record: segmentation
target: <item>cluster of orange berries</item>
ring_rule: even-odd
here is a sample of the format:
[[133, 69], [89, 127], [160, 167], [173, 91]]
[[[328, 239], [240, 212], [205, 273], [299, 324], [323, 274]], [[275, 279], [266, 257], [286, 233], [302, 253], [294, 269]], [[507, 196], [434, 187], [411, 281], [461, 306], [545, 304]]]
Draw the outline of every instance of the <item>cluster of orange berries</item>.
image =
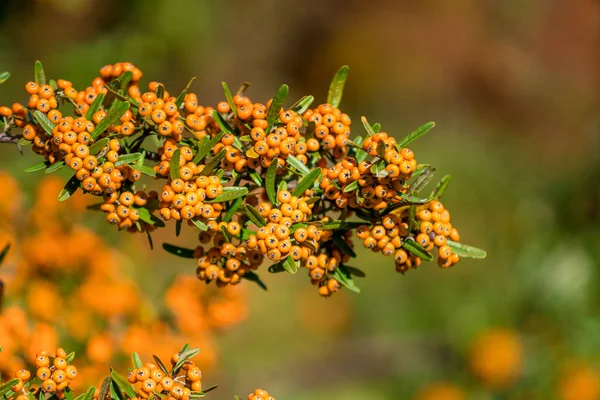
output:
[[276, 400], [275, 397], [271, 396], [266, 390], [260, 389], [255, 389], [254, 392], [249, 394], [248, 396], [248, 400]]
[[[23, 139], [33, 141], [35, 151], [44, 155], [49, 165], [63, 160], [75, 173], [76, 180], [71, 179], [65, 189], [81, 188], [86, 192], [103, 196], [102, 210], [107, 213], [108, 222], [131, 232], [152, 230], [157, 224], [157, 212], [164, 221], [176, 220], [178, 233], [183, 219], [200, 230], [201, 246], [212, 242], [210, 247], [174, 252], [197, 258], [199, 278], [222, 286], [253, 278], [248, 272], [257, 269], [263, 258], [289, 271], [304, 266], [322, 295], [328, 295], [353, 283], [344, 268], [353, 230], [361, 223], [347, 224], [347, 219], [356, 216], [365, 224], [357, 232], [366, 247], [395, 257], [397, 270], [403, 272], [420, 264], [423, 254], [437, 245], [441, 267], [447, 267], [460, 260], [442, 240], [451, 235], [448, 212], [411, 195], [411, 180], [418, 167], [414, 153], [407, 146], [410, 140], [400, 142], [363, 120], [368, 135], [350, 140], [351, 119], [338, 108], [341, 91], [331, 87], [329, 101], [311, 109], [312, 96], [306, 96], [289, 108], [283, 106], [288, 90], [283, 85], [275, 97], [264, 103], [254, 102], [244, 94], [245, 85], [233, 97], [225, 84], [225, 98], [214, 107], [199, 105], [197, 95], [186, 88], [177, 96], [172, 96], [160, 82], [151, 82], [143, 93], [138, 83], [143, 73], [131, 63], [116, 63], [102, 68], [90, 87], [78, 93], [68, 81], [28, 83], [26, 88], [31, 95], [29, 103], [7, 121], [23, 128]], [[395, 217], [392, 210], [405, 205], [418, 206], [418, 230], [408, 230], [414, 226], [405, 214]], [[165, 182], [158, 193], [137, 185], [143, 174]], [[63, 117], [57, 108], [62, 100], [75, 105], [79, 118]], [[150, 151], [146, 138], [153, 138], [158, 150]], [[416, 252], [404, 245], [407, 239], [420, 248]], [[339, 75], [331, 85], [340, 85]]]
[[455, 242], [460, 242], [460, 236], [458, 230], [451, 225], [450, 220], [450, 214], [441, 202], [436, 200], [424, 205], [417, 209], [416, 218], [418, 225], [419, 232], [414, 239], [424, 248], [430, 252], [434, 247], [438, 248], [438, 264], [440, 267], [447, 268], [459, 262], [460, 258], [457, 253], [453, 253], [451, 248], [447, 243], [448, 239]]
[[[35, 376], [41, 383], [39, 387], [43, 392], [54, 394], [58, 399], [65, 399], [65, 390], [77, 375], [77, 369], [67, 361], [68, 356], [64, 349], [58, 348], [54, 354], [50, 354], [45, 351], [38, 352], [35, 359], [36, 371]], [[31, 389], [31, 383], [32, 375], [30, 371], [26, 369], [20, 369], [15, 373], [15, 377], [19, 381], [10, 389], [15, 393], [13, 397], [17, 400], [29, 400], [27, 391]]]

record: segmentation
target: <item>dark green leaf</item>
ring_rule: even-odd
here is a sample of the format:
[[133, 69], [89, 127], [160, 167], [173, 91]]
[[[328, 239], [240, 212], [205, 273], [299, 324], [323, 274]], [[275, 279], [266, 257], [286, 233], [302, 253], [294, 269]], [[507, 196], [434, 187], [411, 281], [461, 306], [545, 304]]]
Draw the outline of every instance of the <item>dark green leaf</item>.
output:
[[424, 169], [420, 175], [411, 183], [410, 187], [407, 192], [407, 196], [408, 195], [418, 194], [430, 181], [433, 177], [436, 170], [434, 166], [429, 166]]
[[339, 232], [334, 232], [332, 239], [334, 243], [342, 252], [343, 253], [348, 255], [351, 257], [356, 258], [356, 254], [352, 248], [346, 242], [342, 236], [342, 233], [338, 231]]
[[[117, 162], [113, 165], [118, 166], [119, 166], [127, 164], [131, 164], [138, 161], [141, 155], [141, 153], [129, 153], [131, 154], [127, 154], [119, 155]], [[180, 150], [176, 150], [176, 152], [174, 153], [176, 153]], [[173, 165], [172, 162], [171, 165]]]
[[281, 109], [288, 94], [289, 89], [287, 85], [283, 84], [278, 90], [270, 105], [269, 109], [267, 113], [267, 119], [268, 126], [265, 132], [270, 133], [271, 129], [279, 117], [279, 113]]
[[160, 84], [159, 84], [156, 89], [155, 92], [157, 99], [164, 99], [164, 95], [165, 91], [164, 85]]
[[311, 95], [307, 95], [309, 96], [304, 96], [295, 103], [291, 107], [290, 109], [301, 115], [308, 109], [314, 100], [314, 97]]
[[111, 372], [111, 376], [112, 380], [116, 383], [120, 390], [122, 390], [130, 399], [136, 397], [136, 392], [132, 385], [122, 376], [115, 371], [113, 370]]
[[366, 274], [361, 270], [357, 268], [345, 265], [344, 266], [344, 267], [348, 272], [351, 276], [358, 277], [366, 277]]
[[428, 122], [418, 127], [415, 131], [414, 131], [401, 140], [397, 144], [397, 148], [399, 152], [404, 146], [405, 147], [427, 133], [435, 126], [435, 122]]
[[178, 150], [175, 150], [172, 157], [170, 161], [170, 176], [171, 180], [179, 179], [180, 177], [180, 149], [176, 149]]
[[208, 229], [207, 225], [204, 223], [195, 219], [191, 219], [192, 223], [200, 230], [203, 231], [207, 231]]
[[215, 110], [214, 109], [212, 115], [215, 121], [222, 131], [226, 133], [227, 134], [232, 134], [233, 130], [220, 114]]
[[328, 93], [327, 102], [337, 108], [338, 108], [341, 102], [343, 93], [344, 86], [349, 72], [349, 67], [346, 65], [344, 65], [336, 72], [331, 82]]
[[307, 175], [311, 172], [309, 168], [296, 158], [294, 156], [290, 155], [289, 155], [286, 160], [287, 163], [293, 167], [303, 176]]
[[292, 193], [293, 197], [294, 196], [300, 197], [307, 190], [311, 189], [316, 180], [321, 176], [321, 168], [317, 168], [313, 170], [300, 181]]
[[265, 182], [265, 186], [268, 197], [270, 201], [273, 205], [277, 205], [277, 199], [275, 190], [276, 186], [276, 180], [278, 165], [278, 160], [276, 157], [268, 168], [266, 172]]
[[74, 194], [79, 187], [80, 182], [79, 181], [75, 175], [73, 175], [65, 185], [62, 191], [59, 193], [58, 197], [58, 201], [62, 202], [63, 201], [67, 200], [73, 194]]
[[157, 365], [161, 370], [163, 373], [168, 374], [168, 369], [159, 357], [155, 355], [153, 355], [153, 359], [154, 359]]
[[220, 164], [222, 160], [225, 156], [227, 152], [227, 150], [226, 149], [222, 149], [219, 153], [212, 158], [205, 166], [203, 170], [201, 171], [199, 175], [204, 176], [210, 176]]
[[343, 192], [351, 192], [357, 189], [358, 189], [358, 181], [354, 181], [349, 184], [348, 184], [343, 188]]
[[46, 84], [46, 77], [44, 69], [42, 63], [38, 59], [35, 63], [34, 68], [34, 79], [37, 84], [42, 85]]
[[146, 223], [150, 225], [155, 225], [158, 227], [164, 227], [165, 225], [164, 221], [163, 221], [151, 213], [147, 208], [143, 207], [133, 207], [138, 210], [139, 215], [139, 219]]
[[6, 72], [0, 72], [0, 84], [4, 83], [5, 81], [9, 79], [10, 75], [10, 73], [5, 71]]
[[466, 258], [471, 258], [482, 259], [486, 258], [487, 254], [485, 250], [481, 249], [471, 246], [448, 240], [447, 240], [446, 244], [451, 248], [453, 253], [455, 253], [461, 257]]
[[0, 266], [1, 266], [4, 260], [10, 249], [10, 243], [7, 243], [0, 252]]
[[183, 248], [178, 246], [172, 245], [167, 243], [163, 243], [162, 247], [166, 251], [172, 254], [185, 258], [195, 258], [194, 255], [194, 250], [192, 249]]
[[36, 120], [47, 134], [51, 136], [53, 130], [55, 126], [45, 114], [38, 110], [35, 110], [33, 114]]
[[246, 204], [243, 208], [243, 210], [250, 220], [255, 225], [260, 228], [266, 226], [266, 222], [265, 220], [260, 214], [252, 205], [248, 204]]
[[122, 102], [119, 100], [115, 100], [116, 106], [113, 102], [113, 105], [105, 117], [105, 118], [100, 121], [90, 135], [93, 141], [95, 139], [103, 133], [112, 125], [118, 121], [130, 107], [130, 102]]
[[282, 263], [283, 268], [289, 273], [291, 274], [295, 274], [298, 270], [300, 263], [300, 262], [295, 260], [290, 256], [288, 256]]
[[196, 78], [197, 77], [192, 77], [194, 78], [191, 78], [184, 90], [180, 93], [176, 99], [175, 103], [177, 106], [179, 108], [183, 102], [186, 95], [192, 83]]
[[90, 154], [92, 155], [96, 155], [102, 151], [106, 146], [108, 146], [110, 139], [108, 138], [103, 138], [99, 140], [98, 140], [91, 145], [90, 148]]
[[47, 162], [41, 162], [25, 169], [25, 172], [33, 172], [47, 168], [50, 164]]
[[225, 215], [222, 220], [225, 222], [229, 222], [242, 204], [244, 200], [244, 198], [242, 197], [238, 197], [227, 209], [227, 211]]
[[262, 281], [257, 274], [252, 271], [250, 271], [245, 274], [241, 277], [244, 279], [254, 282], [260, 286], [263, 290], [267, 291], [267, 286]]
[[85, 118], [90, 121], [92, 120], [93, 116], [98, 110], [99, 108], [102, 104], [104, 100], [104, 93], [99, 93], [91, 105], [86, 113]]
[[226, 82], [222, 82], [222, 87], [223, 87], [226, 99], [231, 109], [235, 116], [236, 118], [237, 116], [237, 108], [233, 100], [233, 98], [230, 90]]
[[360, 293], [360, 289], [356, 286], [350, 274], [342, 264], [333, 273], [334, 278], [338, 281], [344, 286], [353, 292]]
[[375, 133], [372, 127], [369, 123], [366, 117], [362, 116], [361, 119], [361, 120], [366, 131], [369, 137], [375, 135]]
[[199, 164], [212, 150], [215, 146], [221, 139], [224, 135], [224, 132], [221, 132], [211, 139], [208, 135], [202, 138], [202, 139], [198, 144], [198, 151], [193, 161], [194, 163]]
[[176, 232], [176, 236], [179, 237], [180, 235], [181, 229], [183, 222], [183, 220], [181, 219], [179, 220], [177, 220], [175, 224]]
[[286, 270], [283, 266], [283, 262], [280, 262], [273, 264], [268, 267], [268, 272], [271, 273], [278, 273], [286, 271]]
[[419, 244], [412, 239], [408, 238], [403, 242], [402, 247], [411, 253], [419, 257], [425, 261], [429, 261], [433, 260], [433, 256], [428, 252]]
[[436, 187], [429, 197], [433, 200], [437, 200], [441, 199], [445, 192], [449, 184], [451, 179], [451, 175], [445, 175], [440, 181], [436, 186]]

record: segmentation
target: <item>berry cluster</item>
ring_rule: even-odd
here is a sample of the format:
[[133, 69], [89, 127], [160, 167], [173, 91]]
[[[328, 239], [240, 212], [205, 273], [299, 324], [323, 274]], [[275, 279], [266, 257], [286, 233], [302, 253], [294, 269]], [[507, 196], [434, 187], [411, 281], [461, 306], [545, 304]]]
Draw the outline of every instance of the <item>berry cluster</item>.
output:
[[[352, 239], [355, 230], [365, 247], [395, 258], [399, 273], [434, 257], [428, 252], [437, 246], [440, 266], [449, 267], [465, 256], [482, 257], [483, 252], [458, 243], [458, 232], [449, 224], [449, 213], [438, 201], [447, 186], [446, 177], [428, 198], [417, 196], [433, 175], [434, 167], [418, 164], [409, 144], [434, 126], [427, 123], [400, 141], [361, 118], [367, 135], [351, 138], [351, 118], [339, 109], [348, 68], [343, 66], [334, 76], [326, 102], [311, 110], [313, 96], [305, 96], [288, 108], [284, 106], [289, 89], [281, 85], [275, 96], [264, 103], [249, 100], [245, 84], [233, 95], [224, 82], [225, 98], [214, 107], [199, 105], [198, 96], [187, 87], [177, 96], [171, 95], [160, 82], [149, 82], [146, 92], [140, 85], [141, 71], [131, 63], [108, 64], [84, 91], [78, 91], [66, 80], [46, 82], [44, 70], [38, 62], [35, 81], [25, 85], [30, 98], [27, 104], [4, 109], [9, 134], [12, 127], [22, 127], [21, 144], [31, 143], [35, 152], [44, 156], [46, 162], [30, 170], [45, 168], [48, 173], [67, 166], [74, 171], [59, 199], [65, 200], [78, 189], [103, 198], [99, 208], [106, 213], [108, 222], [131, 232], [150, 232], [174, 219], [178, 235], [184, 219], [192, 229], [200, 229], [199, 244], [194, 250], [166, 244], [162, 247], [180, 256], [197, 259], [197, 277], [221, 287], [248, 279], [263, 285], [255, 272], [266, 257], [271, 272], [287, 271], [293, 273], [304, 267], [321, 295], [328, 296], [343, 286], [358, 291], [352, 278], [363, 273], [347, 264], [354, 253]], [[163, 182], [156, 189], [147, 188], [143, 174]], [[74, 105], [75, 117], [63, 116], [58, 107]]]
[[271, 396], [266, 390], [260, 389], [255, 389], [253, 392], [248, 395], [248, 400], [276, 400], [275, 397]]

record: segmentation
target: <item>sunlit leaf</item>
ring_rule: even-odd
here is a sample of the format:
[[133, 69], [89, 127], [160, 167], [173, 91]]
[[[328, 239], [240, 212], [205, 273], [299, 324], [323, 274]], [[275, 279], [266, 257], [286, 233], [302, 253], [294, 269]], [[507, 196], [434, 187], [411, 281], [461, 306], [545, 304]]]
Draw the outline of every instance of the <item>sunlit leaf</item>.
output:
[[288, 256], [282, 263], [283, 268], [289, 273], [291, 274], [295, 274], [297, 272], [300, 265], [300, 262], [295, 260], [290, 256]]
[[237, 108], [233, 100], [233, 97], [227, 83], [222, 81], [222, 85], [226, 99], [235, 117], [237, 117]]
[[132, 355], [132, 364], [137, 370], [137, 368], [141, 368], [143, 367], [143, 363], [138, 353], [137, 352], [133, 352]]
[[451, 175], [445, 175], [440, 181], [436, 186], [436, 187], [429, 197], [429, 198], [433, 200], [437, 200], [441, 199], [445, 192], [449, 184], [451, 179]]
[[91, 105], [86, 113], [85, 118], [90, 121], [92, 120], [94, 114], [98, 111], [104, 100], [104, 93], [99, 93]]
[[291, 107], [290, 109], [301, 115], [308, 109], [314, 100], [314, 97], [311, 95], [307, 95], [309, 96], [304, 96], [295, 103]]
[[[119, 166], [127, 164], [131, 164], [138, 161], [141, 155], [141, 153], [131, 153], [127, 154], [119, 155], [118, 161], [114, 163], [115, 166]], [[179, 151], [178, 149], [176, 152]]]
[[296, 158], [294, 156], [290, 155], [289, 155], [286, 160], [287, 163], [293, 167], [303, 176], [307, 175], [311, 172], [309, 168]]
[[122, 390], [130, 399], [136, 397], [136, 392], [132, 385], [122, 376], [115, 371], [111, 369], [111, 376], [112, 380], [116, 383], [120, 390]]
[[0, 72], [0, 84], [4, 83], [5, 81], [9, 79], [11, 74], [10, 73], [5, 71], [6, 72]]
[[229, 125], [224, 119], [220, 113], [219, 113], [215, 110], [214, 109], [212, 115], [215, 121], [222, 131], [226, 133], [226, 134], [230, 134], [233, 133], [233, 130]]
[[33, 114], [36, 120], [47, 134], [51, 136], [54, 128], [55, 126], [45, 114], [38, 110], [35, 110]]
[[213, 199], [209, 200], [205, 200], [205, 203], [209, 203], [224, 202], [236, 199], [245, 196], [248, 192], [248, 187], [224, 187], [222, 193]]
[[428, 122], [418, 127], [415, 131], [414, 131], [398, 142], [396, 146], [399, 152], [404, 146], [405, 147], [427, 133], [435, 126], [435, 122]]
[[262, 227], [266, 225], [266, 221], [255, 208], [251, 205], [250, 204], [246, 204], [243, 208], [244, 213], [246, 214], [252, 223], [258, 227]]
[[403, 242], [402, 247], [411, 253], [419, 257], [425, 261], [429, 261], [433, 260], [433, 256], [428, 252], [419, 244], [412, 239], [408, 238]]
[[360, 289], [356, 286], [350, 274], [342, 264], [333, 272], [333, 277], [338, 281], [345, 287], [354, 292], [360, 293]]
[[97, 124], [95, 128], [90, 135], [93, 141], [95, 139], [103, 133], [112, 125], [118, 121], [130, 107], [130, 102], [122, 102], [119, 100], [115, 100], [116, 105], [110, 109], [106, 116]]
[[349, 72], [349, 67], [346, 65], [344, 65], [336, 72], [331, 82], [328, 93], [327, 102], [337, 108], [338, 108], [341, 102], [343, 93], [344, 86]]
[[375, 135], [375, 133], [372, 127], [365, 116], [362, 116], [361, 119], [363, 125], [369, 137]]
[[72, 196], [76, 191], [79, 187], [80, 183], [76, 176], [74, 174], [65, 185], [61, 192], [59, 193], [58, 197], [58, 201], [62, 202], [66, 200]]
[[423, 169], [423, 170], [411, 184], [407, 192], [407, 195], [417, 194], [430, 182], [434, 175], [436, 170], [434, 166], [429, 166]]
[[470, 258], [483, 259], [487, 257], [487, 254], [485, 250], [471, 246], [448, 240], [447, 240], [446, 244], [452, 249], [452, 252], [464, 258]]
[[292, 193], [293, 197], [294, 196], [300, 197], [307, 190], [312, 189], [313, 185], [321, 175], [321, 168], [317, 168], [313, 170], [300, 181]]
[[268, 134], [271, 130], [271, 129], [279, 117], [279, 113], [281, 109], [288, 94], [289, 89], [287, 85], [283, 84], [278, 90], [275, 96], [272, 101], [268, 110], [266, 119], [268, 124], [266, 131]]
[[35, 63], [34, 68], [34, 79], [37, 84], [42, 85], [46, 84], [46, 77], [44, 69], [42, 63], [38, 59]]

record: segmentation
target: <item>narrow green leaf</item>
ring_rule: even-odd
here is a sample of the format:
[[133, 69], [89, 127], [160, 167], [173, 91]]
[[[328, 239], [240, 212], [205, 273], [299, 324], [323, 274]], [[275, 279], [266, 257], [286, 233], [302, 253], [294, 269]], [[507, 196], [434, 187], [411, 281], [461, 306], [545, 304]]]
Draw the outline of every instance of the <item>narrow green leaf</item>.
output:
[[58, 86], [56, 81], [54, 79], [50, 79], [48, 83], [55, 91], [58, 90]]
[[340, 232], [334, 232], [332, 239], [334, 243], [342, 252], [343, 253], [348, 255], [351, 257], [356, 258], [357, 256], [354, 250], [346, 242], [342, 237], [342, 233]]
[[416, 207], [416, 205], [411, 205], [409, 208], [409, 225], [408, 232], [412, 232], [415, 221]]
[[270, 133], [271, 129], [279, 117], [280, 108], [281, 109], [288, 94], [289, 89], [287, 85], [283, 84], [278, 90], [270, 105], [269, 109], [267, 113], [267, 119], [268, 126], [265, 132]]
[[226, 149], [222, 149], [219, 153], [212, 158], [205, 166], [203, 170], [201, 171], [199, 175], [204, 176], [210, 176], [213, 172], [218, 167], [225, 156], [227, 151]]
[[36, 120], [47, 134], [51, 136], [53, 130], [55, 126], [45, 114], [38, 110], [35, 110], [33, 114]]
[[285, 180], [281, 180], [278, 185], [277, 189], [277, 193], [281, 192], [282, 191], [287, 191], [288, 189], [288, 185], [286, 181]]
[[141, 172], [146, 175], [153, 177], [156, 177], [156, 172], [150, 167], [142, 165], [135, 164], [131, 164], [130, 167]]
[[184, 351], [179, 353], [179, 357], [173, 369], [174, 371], [178, 371], [183, 365], [186, 361], [194, 357], [198, 354], [200, 353], [200, 349], [194, 348], [196, 349], [188, 349]]
[[104, 100], [104, 93], [101, 93], [97, 95], [97, 96], [86, 113], [85, 118], [90, 121], [92, 120], [93, 116], [98, 110], [102, 104]]
[[276, 183], [276, 179], [278, 164], [278, 160], [276, 157], [268, 168], [266, 172], [265, 182], [265, 186], [268, 197], [270, 201], [273, 205], [277, 205], [277, 199], [275, 191]]
[[1, 266], [10, 249], [10, 243], [7, 243], [0, 252], [0, 266]]
[[[91, 386], [93, 387], [88, 388], [88, 389], [83, 395], [82, 400], [91, 400], [93, 399], [93, 395], [95, 391], [95, 387]], [[81, 397], [80, 395], [78, 398]]]
[[407, 195], [416, 195], [430, 182], [433, 177], [436, 170], [434, 166], [429, 166], [424, 169], [418, 177], [411, 183], [410, 187], [407, 192]]
[[206, 136], [199, 142], [198, 147], [198, 151], [196, 156], [193, 161], [198, 164], [209, 154], [216, 145], [222, 138], [226, 132], [221, 132], [212, 138]]
[[153, 359], [154, 359], [157, 365], [161, 370], [163, 373], [168, 374], [168, 370], [167, 368], [163, 362], [157, 355], [153, 355]]
[[[138, 161], [141, 155], [141, 153], [135, 152], [137, 153], [133, 153], [120, 155], [116, 163], [115, 161], [115, 166], [119, 166], [127, 164], [131, 164]], [[180, 150], [176, 150], [175, 153], [176, 153]], [[171, 163], [172, 167], [173, 163]], [[177, 160], [179, 159], [178, 157]]]
[[132, 385], [122, 376], [115, 371], [111, 369], [111, 377], [112, 379], [117, 385], [130, 399], [136, 397], [136, 392]]
[[242, 204], [244, 200], [244, 197], [238, 197], [227, 209], [227, 211], [225, 215], [222, 220], [225, 222], [229, 222]]
[[227, 83], [222, 81], [222, 85], [226, 99], [235, 117], [237, 117], [237, 108], [233, 100], [233, 97]]
[[357, 268], [345, 265], [344, 266], [344, 267], [348, 272], [351, 276], [358, 277], [366, 277], [366, 274], [361, 270]]
[[147, 208], [143, 207], [133, 207], [138, 211], [139, 215], [139, 219], [148, 224], [153, 226], [155, 225], [158, 227], [164, 227], [165, 225], [164, 221], [163, 221], [150, 212]]
[[23, 146], [28, 146], [32, 144], [32, 142], [22, 137], [21, 137], [18, 142], [18, 145]]
[[141, 359], [138, 353], [134, 352], [132, 354], [132, 364], [135, 369], [144, 367]]
[[377, 151], [377, 155], [382, 159], [386, 158], [385, 157], [386, 150], [386, 146], [384, 142], [382, 141], [380, 142], [379, 142], [376, 149]]
[[287, 163], [293, 167], [303, 176], [307, 175], [311, 172], [309, 168], [296, 158], [294, 156], [290, 155], [289, 155], [286, 160]]
[[130, 107], [130, 102], [122, 102], [119, 100], [115, 100], [116, 106], [113, 102], [113, 105], [108, 112], [104, 119], [97, 124], [95, 128], [90, 135], [93, 141], [95, 139], [103, 133], [112, 125], [118, 121]]
[[231, 243], [231, 236], [228, 231], [226, 226], [224, 225], [222, 225], [220, 229], [223, 236], [228, 243]]
[[246, 204], [243, 208], [243, 210], [250, 220], [255, 225], [260, 228], [266, 226], [266, 221], [260, 214], [252, 205], [248, 204]]
[[252, 271], [250, 271], [245, 274], [241, 277], [244, 279], [254, 282], [260, 286], [263, 290], [267, 291], [267, 286], [262, 281], [257, 274]]
[[321, 168], [317, 168], [313, 170], [300, 181], [292, 193], [293, 196], [299, 197], [307, 190], [313, 187], [313, 184], [318, 180], [321, 175]]
[[180, 149], [176, 149], [170, 161], [170, 176], [171, 180], [174, 180], [180, 178]]
[[26, 172], [33, 172], [41, 170], [47, 168], [50, 164], [47, 162], [42, 162], [37, 164], [36, 164], [24, 170]]
[[361, 119], [361, 120], [366, 131], [369, 137], [375, 135], [375, 133], [372, 127], [369, 123], [366, 117], [362, 116]]
[[110, 139], [108, 138], [103, 138], [99, 140], [98, 140], [91, 145], [90, 148], [90, 154], [92, 155], [96, 155], [100, 153], [106, 146], [108, 146]]
[[295, 274], [298, 270], [300, 263], [300, 262], [295, 260], [290, 256], [288, 256], [282, 263], [283, 268], [289, 273], [291, 274]]
[[16, 385], [19, 381], [19, 379], [15, 378], [16, 379], [12, 379], [6, 382], [0, 386], [0, 397], [2, 397], [11, 390], [12, 387]]
[[427, 133], [435, 126], [435, 122], [428, 122], [418, 127], [415, 131], [414, 131], [405, 137], [397, 143], [397, 148], [399, 152], [404, 146], [405, 147]]
[[176, 236], [179, 237], [181, 232], [181, 228], [183, 223], [183, 220], [181, 219], [179, 220], [177, 220], [175, 224], [176, 232]]
[[347, 65], [343, 65], [335, 74], [331, 82], [328, 93], [327, 102], [337, 108], [338, 108], [341, 102], [343, 93], [344, 86], [349, 72], [349, 68]]
[[191, 221], [198, 229], [202, 231], [206, 231], [208, 230], [208, 226], [204, 223], [195, 219], [192, 219]]
[[165, 90], [164, 85], [160, 84], [159, 84], [156, 89], [155, 92], [157, 99], [163, 99], [164, 97]]
[[111, 377], [106, 377], [103, 381], [100, 390], [98, 398], [98, 400], [106, 400], [109, 396], [109, 390], [111, 385], [112, 379]]
[[192, 83], [196, 78], [197, 77], [192, 77], [184, 89], [178, 96], [176, 99], [175, 103], [177, 106], [179, 108], [183, 102], [186, 95]]
[[286, 270], [283, 266], [283, 262], [280, 262], [273, 264], [268, 267], [268, 272], [271, 273], [278, 273], [286, 271]]
[[424, 261], [429, 261], [433, 260], [433, 256], [428, 252], [419, 244], [411, 238], [408, 238], [403, 242], [402, 247], [411, 253], [419, 257]]
[[430, 166], [429, 164], [418, 164], [415, 171], [412, 173], [412, 177], [415, 178], [425, 172]]
[[183, 248], [178, 246], [172, 245], [167, 243], [163, 243], [162, 247], [166, 251], [177, 256], [185, 258], [194, 258], [194, 250], [192, 249]]
[[451, 175], [445, 175], [440, 181], [436, 186], [436, 187], [432, 193], [430, 194], [429, 198], [433, 200], [437, 200], [441, 199], [445, 192], [449, 184], [451, 179]]
[[379, 133], [381, 129], [381, 124], [379, 123], [374, 123], [372, 126], [372, 128], [375, 133]]
[[294, 111], [300, 115], [304, 114], [313, 102], [315, 98], [311, 95], [307, 95], [309, 96], [304, 96], [295, 103], [291, 107], [290, 109]]
[[200, 396], [204, 397], [208, 392], [215, 390], [218, 386], [219, 385], [213, 385], [199, 392], [192, 392], [190, 393], [190, 397], [192, 397], [192, 393], [196, 393], [196, 396]]
[[34, 68], [34, 79], [37, 84], [42, 85], [46, 84], [46, 77], [44, 69], [42, 63], [38, 59], [35, 63]]
[[10, 78], [10, 73], [5, 71], [6, 72], [0, 72], [0, 84], [4, 83], [4, 82]]
[[76, 176], [74, 174], [65, 185], [63, 189], [59, 194], [58, 197], [58, 201], [62, 202], [66, 200], [72, 196], [76, 191], [79, 187], [80, 183]]
[[232, 134], [233, 130], [220, 114], [215, 110], [214, 109], [212, 115], [215, 121], [222, 131], [226, 133], [227, 134]]
[[250, 172], [250, 176], [254, 183], [260, 187], [264, 186], [263, 185], [263, 183], [262, 179], [257, 171], [253, 170], [251, 171]]
[[354, 181], [349, 184], [348, 184], [343, 188], [343, 192], [351, 192], [357, 189], [358, 189], [358, 181]]
[[75, 357], [75, 352], [73, 351], [74, 352], [70, 352], [67, 356], [65, 360], [70, 364], [74, 359]]
[[334, 278], [340, 282], [344, 286], [353, 292], [360, 293], [360, 289], [356, 286], [350, 274], [342, 264], [333, 273]]
[[448, 240], [447, 240], [446, 244], [452, 249], [453, 253], [455, 253], [461, 257], [468, 258], [483, 259], [487, 257], [487, 254], [485, 250], [471, 246]]

